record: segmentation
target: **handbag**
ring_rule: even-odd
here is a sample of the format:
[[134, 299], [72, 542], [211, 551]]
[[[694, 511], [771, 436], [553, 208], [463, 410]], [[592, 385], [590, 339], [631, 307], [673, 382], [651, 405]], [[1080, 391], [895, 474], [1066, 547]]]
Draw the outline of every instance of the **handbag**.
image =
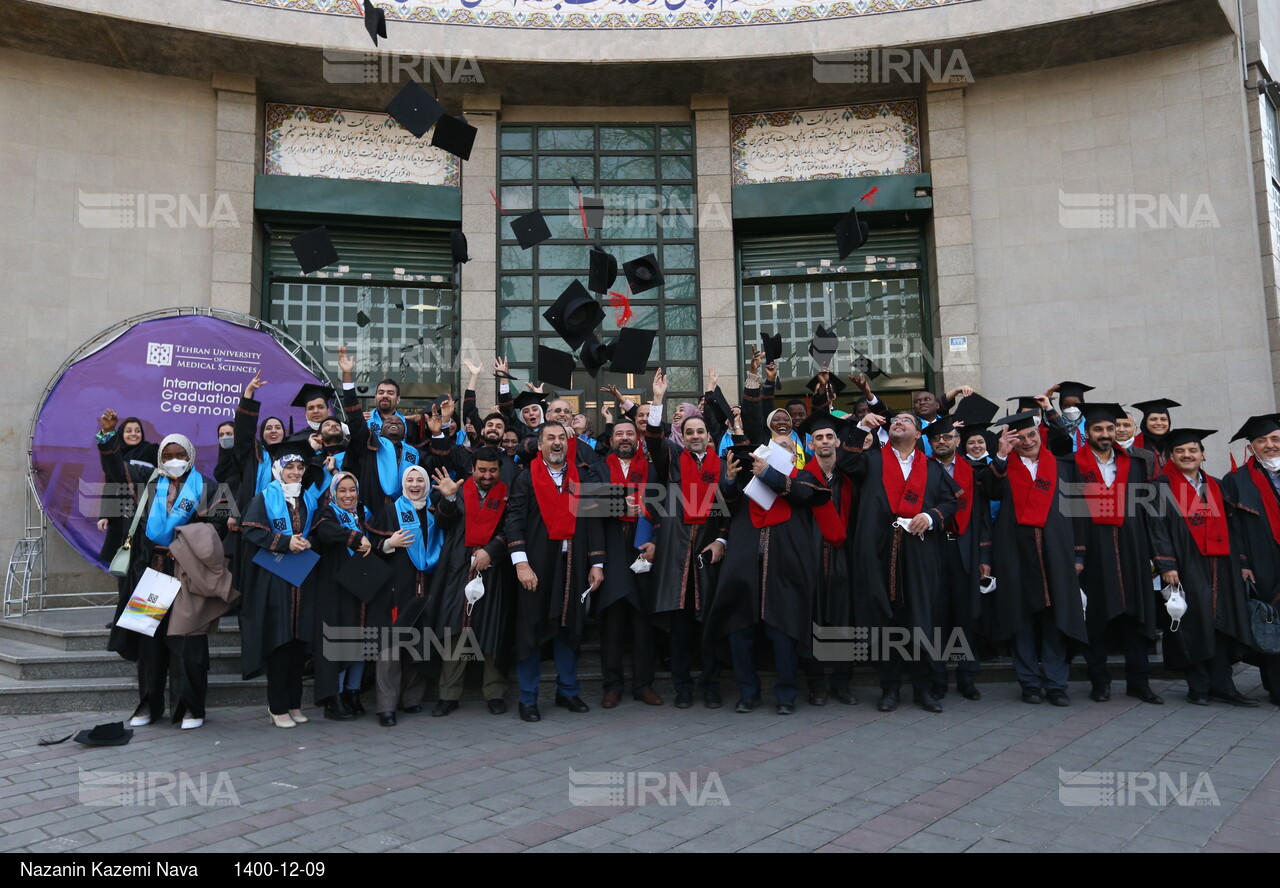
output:
[[1257, 597], [1257, 591], [1252, 583], [1247, 583], [1249, 595], [1248, 601], [1250, 626], [1254, 637], [1254, 648], [1264, 654], [1280, 654], [1280, 615], [1275, 607]]
[[123, 578], [128, 576], [132, 562], [131, 541], [136, 532], [140, 518], [144, 512], [147, 499], [150, 489], [149, 485], [144, 487], [143, 493], [135, 512], [129, 531], [119, 549], [110, 562], [109, 569], [110, 575], [117, 578]]

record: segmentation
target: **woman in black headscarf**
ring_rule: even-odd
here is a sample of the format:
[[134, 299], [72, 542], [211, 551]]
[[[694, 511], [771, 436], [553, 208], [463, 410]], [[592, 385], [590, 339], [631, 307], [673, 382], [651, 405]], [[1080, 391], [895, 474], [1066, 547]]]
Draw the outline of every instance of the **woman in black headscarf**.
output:
[[131, 488], [131, 471], [135, 470], [148, 476], [157, 466], [159, 449], [155, 443], [146, 441], [142, 421], [136, 417], [129, 417], [120, 422], [114, 410], [106, 409], [100, 418], [100, 430], [96, 438], [103, 475], [108, 486], [103, 500], [102, 517], [98, 522], [98, 529], [106, 534], [98, 557], [104, 564], [109, 563], [123, 542], [126, 525], [124, 516], [132, 516], [132, 504], [136, 502], [137, 492]]

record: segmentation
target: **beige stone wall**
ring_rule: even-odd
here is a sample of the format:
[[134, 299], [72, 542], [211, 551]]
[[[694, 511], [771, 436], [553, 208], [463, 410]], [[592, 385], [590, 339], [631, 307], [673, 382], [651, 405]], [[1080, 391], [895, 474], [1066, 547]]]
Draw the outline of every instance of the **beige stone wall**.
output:
[[[0, 442], [4, 456], [0, 466], [0, 555], [6, 561], [21, 532], [29, 423], [43, 389], [64, 359], [87, 340], [124, 317], [176, 305], [209, 305], [213, 270], [213, 231], [199, 227], [87, 228], [79, 224], [79, 192], [190, 195], [214, 195], [216, 106], [211, 84], [133, 73], [0, 49], [0, 158], [0, 300], [5, 318], [0, 327], [0, 349], [13, 371], [0, 396]], [[54, 589], [109, 588], [105, 575], [93, 570], [51, 530], [50, 573]], [[91, 446], [96, 417], [83, 418], [84, 446]]]
[[[981, 388], [991, 398], [1030, 393], [1065, 378], [1096, 384], [1100, 396], [1125, 402], [1166, 395], [1187, 405], [1175, 413], [1176, 424], [1224, 429], [1228, 434], [1211, 439], [1211, 468], [1225, 467], [1226, 439], [1246, 416], [1275, 409], [1247, 125], [1234, 37], [1095, 63], [979, 81], [966, 90], [965, 107], [979, 329], [982, 333]], [[1163, 227], [1065, 228], [1059, 217], [1060, 190], [1067, 193], [1178, 195], [1208, 195], [1218, 228], [1179, 228], [1173, 218]]]

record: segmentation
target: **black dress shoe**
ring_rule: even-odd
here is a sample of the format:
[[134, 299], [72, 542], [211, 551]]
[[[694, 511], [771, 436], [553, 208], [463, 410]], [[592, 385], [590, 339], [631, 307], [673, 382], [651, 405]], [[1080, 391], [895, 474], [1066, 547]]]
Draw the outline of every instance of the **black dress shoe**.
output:
[[957, 683], [957, 692], [966, 699], [973, 701], [980, 700], [982, 696], [974, 683]]
[[1210, 706], [1209, 696], [1204, 695], [1189, 693], [1187, 697], [1187, 701], [1189, 704], [1201, 706]]
[[487, 701], [488, 711], [494, 715], [501, 715], [506, 713], [508, 708], [504, 700], [500, 698], [495, 698]]
[[811, 690], [809, 694], [808, 701], [811, 706], [825, 706], [827, 702], [827, 692], [824, 690]]
[[560, 707], [565, 708], [574, 713], [584, 713], [589, 711], [589, 706], [579, 696], [567, 697], [557, 694], [555, 700], [555, 704]]
[[750, 700], [740, 699], [735, 706], [735, 713], [744, 713], [742, 714], [753, 712], [759, 705], [759, 700]]
[[704, 704], [707, 709], [717, 709], [723, 707], [723, 700], [718, 690], [707, 690], [704, 694]]
[[931, 685], [930, 694], [935, 700], [940, 701], [946, 698], [948, 689], [948, 685], [944, 683], [935, 683]]
[[1061, 707], [1065, 707], [1070, 706], [1070, 700], [1068, 695], [1065, 691], [1057, 689], [1050, 689], [1045, 692], [1050, 705]]
[[854, 705], [858, 703], [858, 699], [849, 689], [833, 689], [831, 693], [839, 703], [846, 705]]
[[396, 726], [397, 722], [396, 712], [392, 711], [387, 712], [382, 712], [378, 713], [379, 725], [385, 727]]
[[779, 715], [793, 715], [795, 712], [795, 706], [794, 702], [779, 702], [776, 706], [776, 713]]
[[900, 696], [898, 691], [884, 691], [878, 705], [878, 710], [882, 712], [891, 712], [896, 710], [900, 701]]
[[540, 722], [540, 714], [536, 704], [528, 705], [521, 703], [519, 706], [519, 716], [522, 721], [529, 722]]
[[1229, 694], [1210, 691], [1210, 697], [1239, 707], [1255, 707], [1259, 705], [1259, 701], [1250, 698], [1235, 690]]
[[935, 697], [930, 694], [916, 693], [913, 697], [915, 704], [921, 707], [924, 711], [932, 713], [939, 713], [943, 712], [943, 708], [941, 704]]
[[356, 690], [347, 690], [342, 692], [342, 696], [349, 710], [356, 716], [364, 715], [366, 711], [361, 702], [360, 697], [360, 691]]
[[1023, 688], [1021, 698], [1024, 703], [1033, 704], [1041, 704], [1043, 701], [1041, 690], [1037, 688]]
[[1269, 700], [1273, 705], [1280, 706], [1280, 695], [1270, 694], [1269, 696]]
[[1091, 689], [1090, 695], [1090, 699], [1096, 702], [1108, 702], [1111, 698], [1111, 691], [1109, 685], [1094, 684]]
[[451, 700], [439, 699], [435, 705], [431, 714], [434, 717], [443, 717], [448, 715], [459, 708], [459, 702], [455, 700]]
[[345, 704], [343, 698], [339, 695], [334, 695], [326, 700], [324, 707], [324, 717], [328, 719], [341, 721], [354, 720], [356, 716]]
[[425, 707], [419, 703], [411, 706], [401, 707], [399, 710], [407, 714], [419, 714], [423, 712]]
[[1163, 698], [1153, 692], [1147, 684], [1142, 686], [1137, 686], [1127, 687], [1126, 692], [1127, 696], [1136, 698], [1145, 703], [1158, 705], [1164, 703]]
[[674, 706], [678, 709], [687, 709], [692, 707], [693, 703], [693, 695], [691, 691], [677, 691]]

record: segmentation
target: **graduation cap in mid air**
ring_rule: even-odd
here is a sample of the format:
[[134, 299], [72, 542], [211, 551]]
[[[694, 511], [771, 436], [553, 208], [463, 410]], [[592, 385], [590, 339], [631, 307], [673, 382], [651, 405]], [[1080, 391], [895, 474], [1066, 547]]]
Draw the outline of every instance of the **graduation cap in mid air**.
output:
[[540, 344], [538, 349], [537, 370], [539, 380], [550, 384], [558, 388], [572, 388], [572, 377], [578, 363], [572, 354]]
[[465, 234], [459, 229], [455, 229], [450, 236], [451, 263], [455, 266], [469, 261], [468, 243]]
[[664, 281], [664, 276], [656, 256], [651, 253], [630, 261], [623, 264], [623, 270], [633, 295], [661, 286]]
[[550, 239], [552, 235], [545, 218], [540, 211], [535, 210], [529, 213], [512, 219], [510, 223], [511, 229], [521, 248], [527, 250]]
[[602, 294], [607, 292], [617, 279], [618, 271], [618, 265], [616, 257], [605, 251], [592, 248], [589, 253], [589, 266], [588, 289], [593, 292]]
[[325, 226], [320, 226], [303, 233], [291, 239], [290, 244], [304, 275], [339, 262], [339, 257]]
[[368, 0], [364, 0], [363, 7], [364, 25], [375, 46], [378, 46], [378, 37], [387, 38], [385, 11], [375, 5]]
[[612, 343], [608, 344], [602, 343], [591, 333], [580, 349], [579, 358], [584, 368], [593, 377], [597, 376], [601, 368], [609, 359], [613, 351]]
[[829, 368], [840, 347], [840, 338], [833, 332], [826, 330], [822, 325], [818, 325], [808, 347], [808, 352], [810, 356], [819, 367]]
[[291, 406], [305, 409], [306, 404], [319, 398], [324, 398], [327, 403], [335, 398], [335, 391], [332, 387], [318, 383], [307, 383], [302, 386], [293, 400]]
[[409, 80], [385, 108], [386, 112], [417, 138], [423, 137], [426, 133], [446, 112], [444, 107], [415, 81]]
[[782, 355], [782, 336], [780, 333], [776, 334], [762, 333], [762, 349], [765, 354], [765, 364], [775, 363]]
[[865, 375], [868, 380], [876, 379], [881, 376], [888, 378], [888, 375], [869, 358], [859, 351], [852, 363], [853, 369], [858, 373]]
[[642, 374], [646, 372], [657, 331], [625, 327], [619, 331], [619, 335], [612, 344], [610, 371], [615, 373]]
[[953, 421], [963, 423], [964, 427], [968, 428], [989, 423], [999, 411], [998, 405], [976, 393], [963, 398], [951, 415]]
[[436, 121], [432, 134], [431, 145], [442, 149], [464, 161], [469, 161], [478, 132], [477, 128], [467, 123], [464, 117], [445, 114]]
[[869, 235], [869, 224], [859, 220], [855, 206], [838, 222], [834, 229], [838, 248], [838, 256], [842, 261], [853, 251], [864, 245]]
[[598, 303], [578, 280], [574, 280], [560, 295], [555, 302], [542, 315], [572, 350], [581, 347], [591, 333], [605, 318], [604, 308]]
[[1232, 442], [1243, 439], [1250, 442], [1258, 438], [1263, 437], [1280, 430], [1280, 414], [1271, 414], [1260, 416], [1250, 416], [1231, 440]]

